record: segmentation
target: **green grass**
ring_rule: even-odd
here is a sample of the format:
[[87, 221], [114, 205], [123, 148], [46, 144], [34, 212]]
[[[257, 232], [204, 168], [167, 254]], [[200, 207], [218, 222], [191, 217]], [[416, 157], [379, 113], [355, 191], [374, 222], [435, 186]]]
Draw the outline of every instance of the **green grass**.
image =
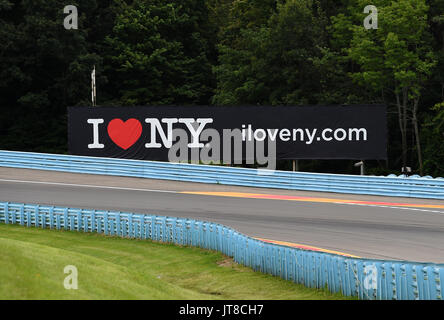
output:
[[[143, 240], [132, 240], [87, 233], [47, 230], [0, 224], [0, 299], [194, 299], [345, 299], [339, 294], [334, 295], [325, 290], [314, 290], [238, 265], [220, 253], [196, 248], [182, 247]], [[68, 265], [75, 265], [78, 270], [78, 290], [64, 290], [63, 282], [66, 276], [63, 269]]]

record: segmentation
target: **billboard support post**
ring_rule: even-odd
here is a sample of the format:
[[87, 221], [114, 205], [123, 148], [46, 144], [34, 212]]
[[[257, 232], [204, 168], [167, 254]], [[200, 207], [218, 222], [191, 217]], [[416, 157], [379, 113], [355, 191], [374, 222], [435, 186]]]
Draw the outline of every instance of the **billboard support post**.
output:
[[91, 74], [91, 88], [92, 106], [95, 107], [96, 105], [96, 69], [94, 64], [94, 68]]
[[354, 164], [355, 167], [360, 167], [360, 174], [361, 176], [365, 175], [364, 161], [362, 160], [359, 162]]
[[293, 165], [293, 172], [295, 172], [299, 171], [299, 160], [294, 160], [292, 161]]

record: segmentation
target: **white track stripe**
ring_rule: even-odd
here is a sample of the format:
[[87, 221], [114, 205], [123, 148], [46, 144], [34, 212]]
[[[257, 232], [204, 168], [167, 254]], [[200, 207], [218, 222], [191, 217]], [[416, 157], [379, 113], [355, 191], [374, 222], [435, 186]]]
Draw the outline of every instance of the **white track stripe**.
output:
[[[63, 186], [79, 187], [100, 189], [123, 190], [130, 191], [153, 192], [161, 193], [182, 194], [191, 195], [179, 191], [161, 190], [148, 189], [134, 188], [121, 187], [105, 186], [92, 185], [74, 184], [54, 182], [30, 181], [22, 180], [18, 180], [0, 179], [0, 181], [5, 182], [36, 184], [56, 185]], [[444, 211], [431, 210], [418, 208], [406, 207], [387, 206], [381, 205], [364, 204], [354, 203], [330, 202], [334, 204], [349, 205], [376, 207], [392, 209], [399, 209], [415, 211], [427, 212], [444, 214]], [[273, 198], [269, 200], [274, 200]]]
[[425, 212], [438, 213], [444, 214], [444, 211], [440, 211], [434, 210], [425, 209], [409, 207], [401, 207], [393, 206], [377, 205], [367, 204], [351, 203], [333, 202], [336, 204], [350, 205], [363, 206], [376, 207], [393, 209], [397, 209], [408, 210]]
[[29, 181], [21, 180], [16, 180], [0, 179], [0, 181], [5, 182], [25, 183], [34, 184], [35, 184], [57, 185], [62, 186], [83, 187], [87, 188], [106, 189], [120, 190], [135, 191], [150, 192], [179, 194], [182, 193], [177, 191], [161, 190], [144, 189], [136, 188], [119, 187], [107, 186], [90, 185], [76, 184], [63, 183], [53, 182]]

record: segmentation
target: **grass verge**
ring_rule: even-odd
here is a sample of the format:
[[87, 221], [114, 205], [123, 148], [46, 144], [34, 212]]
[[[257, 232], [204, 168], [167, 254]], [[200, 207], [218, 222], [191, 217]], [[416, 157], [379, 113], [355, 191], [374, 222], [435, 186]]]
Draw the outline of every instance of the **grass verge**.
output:
[[[196, 248], [182, 247], [142, 240], [124, 239], [116, 237], [109, 237], [97, 234], [48, 230], [0, 224], [0, 299], [180, 299], [259, 299], [346, 299], [338, 294], [332, 294], [325, 290], [313, 290], [276, 277], [256, 272], [249, 268], [238, 265], [220, 253]], [[68, 265], [74, 265], [78, 270], [78, 290], [65, 290], [63, 284], [66, 275], [63, 268]]]

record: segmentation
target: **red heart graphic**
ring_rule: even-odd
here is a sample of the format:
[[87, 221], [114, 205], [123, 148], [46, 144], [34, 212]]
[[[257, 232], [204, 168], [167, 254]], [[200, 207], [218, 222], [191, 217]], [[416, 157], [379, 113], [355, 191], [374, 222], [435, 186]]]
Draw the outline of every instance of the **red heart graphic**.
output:
[[142, 133], [142, 126], [140, 122], [136, 119], [130, 119], [124, 122], [120, 119], [113, 119], [108, 125], [108, 134], [111, 139], [114, 143], [120, 147], [125, 150], [129, 149], [132, 146], [138, 141]]

